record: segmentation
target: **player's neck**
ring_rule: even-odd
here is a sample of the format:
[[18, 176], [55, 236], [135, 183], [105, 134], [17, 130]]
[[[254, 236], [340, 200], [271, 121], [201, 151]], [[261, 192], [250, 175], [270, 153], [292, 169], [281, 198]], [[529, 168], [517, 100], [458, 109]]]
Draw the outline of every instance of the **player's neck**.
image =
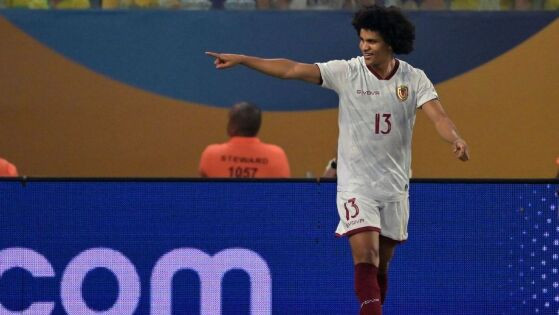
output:
[[396, 59], [393, 57], [391, 58], [385, 62], [376, 65], [372, 65], [371, 67], [374, 72], [379, 76], [384, 79], [391, 75], [396, 65]]
[[385, 78], [391, 73], [394, 68], [396, 64], [396, 59], [393, 58], [395, 57], [393, 57], [388, 60], [387, 61], [377, 65], [373, 65], [373, 69], [375, 69], [376, 73], [378, 73], [381, 77]]

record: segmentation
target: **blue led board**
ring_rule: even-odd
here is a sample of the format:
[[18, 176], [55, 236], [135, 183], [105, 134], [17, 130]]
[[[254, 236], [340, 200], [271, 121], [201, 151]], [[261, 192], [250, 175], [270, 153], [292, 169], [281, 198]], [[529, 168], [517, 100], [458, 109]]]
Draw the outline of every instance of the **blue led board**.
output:
[[[164, 180], [36, 180], [25, 183], [0, 180], [0, 313], [65, 314], [205, 314], [357, 314], [358, 305], [353, 289], [353, 268], [347, 240], [333, 237], [338, 220], [335, 205], [335, 184], [299, 181], [251, 182]], [[383, 314], [559, 314], [559, 233], [557, 183], [493, 183], [417, 182], [411, 184], [409, 240], [399, 247], [391, 265], [389, 291]]]

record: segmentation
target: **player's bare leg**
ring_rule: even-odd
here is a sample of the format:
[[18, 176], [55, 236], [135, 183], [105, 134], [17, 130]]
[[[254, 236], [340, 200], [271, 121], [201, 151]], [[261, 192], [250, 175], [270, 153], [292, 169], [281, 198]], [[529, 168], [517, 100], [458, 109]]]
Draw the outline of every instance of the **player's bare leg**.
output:
[[381, 304], [383, 304], [385, 299], [388, 286], [388, 271], [389, 263], [393, 256], [395, 249], [399, 242], [383, 236], [379, 236], [379, 260], [378, 273], [377, 278], [380, 289], [381, 297]]
[[350, 245], [354, 262], [355, 274], [355, 290], [361, 304], [359, 315], [382, 315], [380, 290], [377, 279], [378, 273], [378, 268], [380, 260], [379, 249], [379, 232], [375, 231], [367, 231], [355, 234], [349, 237]]

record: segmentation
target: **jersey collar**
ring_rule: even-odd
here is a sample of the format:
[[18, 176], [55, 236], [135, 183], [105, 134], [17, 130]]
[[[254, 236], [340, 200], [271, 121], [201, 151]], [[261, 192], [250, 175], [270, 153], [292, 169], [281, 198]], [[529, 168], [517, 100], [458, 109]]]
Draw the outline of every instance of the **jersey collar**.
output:
[[229, 142], [240, 143], [260, 143], [260, 139], [257, 137], [248, 137], [234, 136], [230, 138]]
[[367, 69], [379, 80], [390, 80], [394, 75], [398, 69], [400, 64], [398, 59], [395, 58], [395, 63], [394, 67], [387, 77], [386, 78], [382, 78], [373, 68], [366, 65]]

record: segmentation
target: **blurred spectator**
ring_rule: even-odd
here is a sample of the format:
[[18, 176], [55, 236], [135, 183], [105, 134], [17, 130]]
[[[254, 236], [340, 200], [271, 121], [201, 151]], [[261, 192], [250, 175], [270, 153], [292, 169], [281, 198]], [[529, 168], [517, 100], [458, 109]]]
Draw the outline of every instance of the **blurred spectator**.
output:
[[[543, 9], [552, 10], [559, 8], [559, 0], [450, 0], [450, 9], [455, 10], [480, 10], [484, 11], [499, 10], [539, 10]], [[431, 0], [423, 0], [426, 1], [433, 1]]]
[[[121, 9], [136, 8], [141, 9], [146, 8], [155, 8], [160, 6], [160, 0], [102, 0], [101, 5], [102, 9]], [[165, 1], [164, 4], [166, 5], [161, 5], [162, 7], [167, 8], [180, 8], [180, 2], [176, 0], [174, 2], [170, 1]]]
[[48, 9], [49, 7], [48, 0], [4, 0], [5, 2], [4, 3], [5, 7], [11, 8], [38, 9]]
[[453, 10], [500, 10], [500, 0], [451, 0], [450, 5], [450, 9]]
[[363, 6], [373, 5], [376, 4], [380, 4], [381, 1], [369, 0], [344, 0], [343, 3], [342, 8], [345, 9], [358, 9]]
[[199, 172], [202, 177], [220, 177], [253, 178], [280, 177], [290, 177], [290, 171], [287, 157], [283, 149], [276, 145], [263, 143], [257, 136], [261, 125], [261, 110], [256, 105], [246, 102], [242, 102], [234, 105], [229, 112], [229, 119], [226, 131], [231, 139], [226, 143], [209, 145], [202, 154], [199, 167]]
[[[254, 0], [226, 0], [223, 5], [225, 9], [230, 10], [249, 10], [254, 9], [258, 6], [256, 6], [256, 1]], [[270, 2], [267, 0], [258, 0], [259, 4], [260, 4], [258, 8], [261, 9], [269, 9]]]
[[531, 0], [515, 0], [513, 9], [516, 10], [530, 10], [533, 8], [533, 4]]
[[53, 0], [51, 3], [52, 7], [58, 9], [87, 9], [91, 8], [91, 5], [89, 0]]
[[11, 163], [4, 159], [0, 158], [0, 176], [6, 176], [13, 177], [18, 176], [17, 168]]
[[545, 0], [543, 6], [544, 9], [549, 10], [558, 10], [559, 8], [559, 0]]
[[559, 0], [0, 0], [0, 8], [54, 9], [87, 9], [92, 8], [115, 9], [150, 9], [154, 8], [198, 10], [220, 9], [233, 10], [250, 10], [254, 9], [267, 10], [355, 10], [365, 5], [378, 4], [388, 6], [395, 6], [407, 10], [455, 10], [482, 11], [505, 10], [559, 10]]
[[[419, 8], [423, 10], [442, 10], [447, 9], [447, 1], [445, 0], [424, 0], [420, 2], [420, 6]], [[404, 7], [402, 8], [406, 9], [408, 8]], [[409, 2], [413, 2], [411, 1], [406, 1]]]
[[[307, 0], [240, 0], [213, 0], [214, 8], [221, 9], [223, 8], [229, 10], [244, 10], [255, 9], [266, 10], [273, 9], [277, 10], [296, 9], [305, 9]], [[294, 6], [291, 6], [292, 2]]]

